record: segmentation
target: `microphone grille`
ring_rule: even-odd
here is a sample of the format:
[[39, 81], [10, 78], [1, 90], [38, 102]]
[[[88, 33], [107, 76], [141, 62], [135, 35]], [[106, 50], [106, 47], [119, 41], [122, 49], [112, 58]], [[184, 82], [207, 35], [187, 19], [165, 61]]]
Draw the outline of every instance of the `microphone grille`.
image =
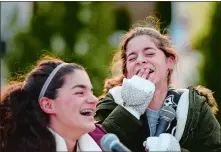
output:
[[172, 107], [168, 106], [163, 106], [165, 107], [161, 108], [160, 113], [160, 118], [162, 118], [170, 122], [176, 117], [176, 113], [174, 109]]
[[109, 133], [105, 135], [101, 138], [101, 146], [104, 151], [111, 151], [112, 147], [112, 145], [116, 142], [120, 142], [120, 141], [116, 135], [114, 134]]

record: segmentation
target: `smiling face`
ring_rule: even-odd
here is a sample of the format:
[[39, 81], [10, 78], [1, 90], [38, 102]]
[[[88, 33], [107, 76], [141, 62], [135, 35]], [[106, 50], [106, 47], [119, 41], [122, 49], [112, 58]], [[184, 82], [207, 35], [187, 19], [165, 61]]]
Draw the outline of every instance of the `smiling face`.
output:
[[163, 51], [159, 50], [153, 41], [149, 36], [145, 35], [140, 35], [142, 36], [137, 36], [133, 38], [128, 42], [126, 50], [126, 62], [127, 78], [131, 78], [134, 75], [138, 75], [153, 82], [156, 86], [158, 86], [163, 82], [167, 82], [168, 78], [168, 73], [173, 67], [174, 63], [174, 59], [171, 57], [166, 57]]
[[96, 105], [98, 101], [98, 100], [93, 94], [93, 90], [92, 85], [88, 76], [86, 72], [82, 70], [75, 70], [73, 73], [69, 74], [64, 77], [65, 82], [62, 88], [58, 89], [57, 97], [55, 100], [49, 99], [50, 101], [51, 106], [51, 110], [47, 111], [48, 114], [49, 112], [50, 118], [50, 124], [53, 125], [60, 126], [55, 128], [62, 128], [62, 130], [71, 131], [69, 130], [74, 130], [80, 132], [84, 132], [86, 133], [91, 131], [95, 129], [94, 120], [94, 114], [96, 109]]

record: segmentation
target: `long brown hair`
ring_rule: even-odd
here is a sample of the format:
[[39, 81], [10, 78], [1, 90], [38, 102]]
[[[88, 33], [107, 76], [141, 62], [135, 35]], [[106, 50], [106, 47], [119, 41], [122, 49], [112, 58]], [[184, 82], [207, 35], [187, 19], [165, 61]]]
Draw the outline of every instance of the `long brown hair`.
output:
[[[107, 93], [111, 88], [117, 86], [122, 85], [123, 79], [127, 76], [126, 63], [126, 55], [127, 45], [130, 40], [137, 36], [145, 35], [150, 36], [157, 47], [164, 53], [166, 57], [173, 57], [176, 62], [177, 60], [177, 56], [176, 52], [173, 48], [171, 43], [167, 35], [161, 34], [159, 28], [159, 21], [156, 17], [152, 16], [150, 16], [144, 21], [145, 25], [137, 24], [132, 27], [123, 37], [119, 48], [114, 55], [111, 65], [111, 69], [112, 73], [121, 73], [120, 75], [109, 78], [105, 80], [104, 88], [103, 90], [103, 94], [101, 97]], [[172, 71], [169, 71], [168, 78], [168, 84], [170, 84], [171, 79]]]

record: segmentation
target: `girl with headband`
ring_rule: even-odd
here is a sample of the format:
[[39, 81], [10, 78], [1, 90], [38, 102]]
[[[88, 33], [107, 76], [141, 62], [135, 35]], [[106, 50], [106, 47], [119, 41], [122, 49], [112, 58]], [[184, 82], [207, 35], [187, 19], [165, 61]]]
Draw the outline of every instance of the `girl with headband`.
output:
[[2, 93], [1, 91], [1, 110], [0, 129], [1, 133], [0, 144], [0, 148], [4, 151], [28, 151], [32, 152], [43, 151], [51, 152], [60, 151], [102, 151], [99, 145], [99, 139], [106, 133], [99, 126], [94, 125], [94, 117], [96, 106], [98, 99], [93, 94], [93, 88], [87, 73], [82, 66], [74, 63], [65, 63], [61, 60], [50, 57], [44, 57], [27, 75], [24, 82], [15, 82], [6, 87]]

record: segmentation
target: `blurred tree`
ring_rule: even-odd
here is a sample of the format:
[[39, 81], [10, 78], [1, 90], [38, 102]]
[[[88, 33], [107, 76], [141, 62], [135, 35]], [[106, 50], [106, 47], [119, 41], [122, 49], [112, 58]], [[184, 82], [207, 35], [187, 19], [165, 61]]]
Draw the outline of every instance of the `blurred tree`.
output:
[[0, 46], [0, 58], [3, 58], [4, 54], [5, 54], [6, 44], [4, 41], [1, 41]]
[[165, 31], [163, 30], [167, 29], [170, 24], [171, 22], [172, 15], [171, 4], [173, 2], [165, 1], [167, 2], [163, 2], [159, 1], [161, 2], [156, 2], [156, 12], [157, 12], [156, 16], [160, 19], [161, 25], [160, 24], [161, 33], [162, 33], [166, 34], [167, 32], [167, 30]]
[[117, 9], [116, 9], [114, 13], [115, 13], [115, 19], [116, 29], [119, 30], [123, 30], [128, 31], [126, 30], [130, 29], [131, 21], [129, 13], [126, 7], [121, 7]]
[[110, 50], [113, 50], [112, 46], [109, 44], [108, 39], [113, 32], [115, 28], [114, 16], [112, 13], [112, 7], [113, 3], [107, 2], [33, 2], [33, 15], [31, 19], [29, 28], [24, 32], [17, 33], [13, 42], [13, 50], [9, 50], [4, 58], [12, 77], [16, 74], [21, 74], [26, 72], [32, 64], [36, 62], [42, 54], [49, 52], [54, 54], [67, 62], [76, 62], [84, 66], [88, 72], [95, 90], [95, 94], [100, 94], [103, 87], [103, 81], [108, 75], [108, 70], [107, 66], [110, 62], [112, 57], [110, 54], [112, 54]]
[[[199, 49], [197, 50], [202, 50], [202, 52], [204, 56], [204, 62], [202, 66], [201, 73], [201, 79], [202, 85], [203, 85], [214, 91], [214, 96], [217, 102], [219, 107], [219, 112], [221, 109], [221, 99], [220, 95], [221, 91], [221, 73], [220, 68], [221, 62], [220, 57], [221, 59], [221, 27], [221, 11], [221, 4], [220, 2], [216, 2], [215, 4], [214, 2], [214, 11], [212, 15], [211, 16], [211, 21], [210, 30], [206, 36], [201, 39], [199, 39], [197, 44], [195, 48]], [[221, 121], [220, 112], [217, 116], [218, 120], [221, 124]]]

